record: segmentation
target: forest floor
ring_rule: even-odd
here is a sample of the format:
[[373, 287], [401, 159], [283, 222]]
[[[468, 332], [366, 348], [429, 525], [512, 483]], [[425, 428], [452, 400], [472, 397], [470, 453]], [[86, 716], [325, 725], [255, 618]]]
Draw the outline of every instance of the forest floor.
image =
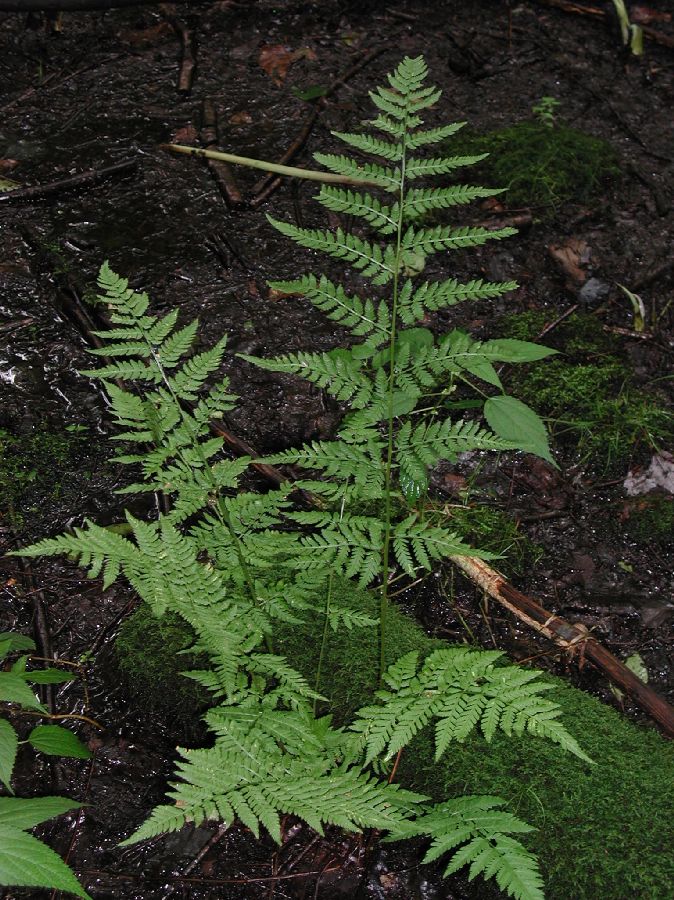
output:
[[[371, 114], [367, 93], [405, 56], [425, 55], [432, 82], [442, 88], [441, 121], [467, 121], [473, 141], [506, 129], [533, 121], [538, 137], [550, 138], [534, 109], [544, 97], [554, 97], [552, 134], [564, 144], [521, 182], [521, 150], [499, 202], [471, 208], [469, 221], [518, 225], [517, 237], [443, 260], [444, 271], [461, 279], [517, 280], [519, 289], [495, 302], [453, 308], [429, 324], [443, 330], [460, 325], [476, 336], [536, 337], [566, 354], [546, 375], [512, 375], [512, 390], [546, 415], [559, 470], [525, 453], [465, 460], [435, 473], [435, 500], [451, 514], [468, 509], [472, 538], [505, 551], [504, 570], [517, 587], [568, 620], [583, 624], [621, 660], [639, 655], [652, 687], [671, 700], [674, 695], [672, 659], [674, 491], [674, 340], [673, 193], [674, 25], [667, 0], [655, 0], [639, 13], [671, 46], [647, 40], [643, 59], [628, 58], [606, 17], [575, 15], [535, 2], [505, 3], [360, 2], [223, 2], [64, 14], [59, 25], [20, 14], [0, 15], [0, 178], [17, 182], [19, 194], [0, 194], [0, 539], [8, 550], [91, 518], [103, 523], [119, 522], [124, 472], [108, 463], [110, 428], [103, 398], [77, 370], [90, 368], [81, 316], [102, 260], [150, 294], [155, 313], [179, 306], [186, 320], [198, 315], [204, 344], [229, 334], [227, 369], [240, 400], [226, 427], [261, 453], [332, 435], [340, 410], [307, 383], [256, 370], [236, 359], [235, 352], [263, 355], [336, 347], [345, 335], [306, 303], [270, 292], [266, 281], [299, 274], [297, 250], [268, 225], [264, 213], [310, 225], [318, 222], [311, 184], [294, 182], [260, 195], [259, 173], [239, 168], [224, 189], [206, 165], [159, 149], [166, 141], [198, 145], [205, 115], [212, 109], [222, 150], [275, 161], [301, 137], [295, 165], [311, 165], [311, 153], [336, 149], [329, 131], [353, 131]], [[418, 863], [405, 856], [366, 866], [340, 835], [316, 847], [303, 831], [304, 850], [254, 841], [244, 829], [233, 829], [188, 872], [210, 832], [122, 850], [116, 847], [163, 797], [175, 752], [170, 723], [133, 706], [109, 674], [110, 646], [135, 597], [120, 584], [105, 591], [64, 562], [0, 562], [0, 630], [35, 634], [42, 649], [78, 664], [82, 678], [58, 692], [57, 707], [103, 723], [102, 733], [84, 722], [78, 732], [97, 751], [91, 764], [64, 764], [56, 773], [59, 789], [91, 804], [47, 839], [71, 863], [95, 897], [275, 897], [475, 897], [477, 889], [459, 881], [450, 889], [399, 875]], [[639, 708], [613, 694], [604, 676], [531, 632], [449, 570], [399, 598], [431, 634], [503, 648], [514, 660], [530, 659], [646, 723]], [[17, 789], [49, 788], [55, 770], [27, 755], [21, 758]], [[180, 90], [181, 44], [196, 61], [191, 88]], [[322, 883], [322, 871], [342, 865], [345, 878]], [[89, 170], [99, 173], [77, 185], [57, 183]], [[36, 630], [36, 607], [47, 612]], [[601, 140], [590, 146], [577, 133]]]

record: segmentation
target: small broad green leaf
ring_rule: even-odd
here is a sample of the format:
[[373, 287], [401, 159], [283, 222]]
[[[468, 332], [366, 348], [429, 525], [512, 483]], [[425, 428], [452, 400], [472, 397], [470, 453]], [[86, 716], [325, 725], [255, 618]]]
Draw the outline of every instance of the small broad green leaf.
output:
[[29, 829], [47, 820], [82, 806], [80, 802], [64, 797], [52, 796], [32, 798], [13, 798], [0, 797], [0, 824], [23, 830]]
[[427, 494], [429, 482], [428, 477], [424, 479], [411, 477], [407, 472], [401, 472], [399, 479], [400, 488], [406, 501], [411, 504]]
[[70, 730], [54, 725], [45, 725], [34, 728], [27, 739], [34, 748], [46, 754], [86, 759], [91, 757], [91, 752]]
[[42, 887], [66, 891], [86, 900], [91, 900], [90, 896], [81, 886], [72, 871], [54, 851], [31, 835], [17, 828], [0, 823], [0, 884], [10, 886]]
[[643, 659], [639, 653], [634, 653], [627, 658], [625, 662], [626, 667], [632, 671], [643, 683], [648, 683], [649, 678], [648, 671]]
[[531, 342], [514, 339], [498, 339], [485, 342], [480, 347], [480, 352], [489, 358], [497, 361], [515, 363], [522, 363], [536, 361], [557, 353], [556, 350]]
[[27, 636], [10, 632], [2, 632], [0, 635], [0, 647], [3, 647], [0, 651], [0, 659], [8, 652], [19, 650], [35, 650], [35, 643]]
[[73, 672], [68, 672], [55, 668], [49, 668], [47, 669], [27, 671], [24, 675], [25, 680], [31, 683], [40, 684], [55, 684], [67, 682], [74, 680], [77, 676]]
[[502, 388], [501, 382], [498, 374], [489, 360], [479, 354], [469, 355], [459, 357], [457, 361], [462, 368], [476, 377], [496, 387]]
[[556, 466], [549, 447], [547, 431], [543, 422], [536, 412], [516, 398], [506, 395], [501, 395], [496, 397], [489, 398], [484, 405], [484, 415], [489, 425], [496, 434], [506, 440], [514, 442], [523, 450], [537, 455]]
[[0, 701], [19, 704], [24, 707], [30, 709], [34, 709], [41, 712], [48, 712], [40, 703], [32, 690], [21, 676], [10, 672], [0, 672]]
[[309, 101], [326, 95], [329, 89], [330, 88], [326, 85], [315, 84], [317, 85], [312, 85], [303, 90], [296, 87], [292, 87], [291, 91], [295, 96], [302, 100]]
[[[631, 671], [644, 683], [648, 683], [649, 678], [648, 671], [643, 659], [639, 653], [634, 653], [625, 660], [625, 666]], [[611, 691], [618, 701], [622, 701], [625, 696], [624, 692], [616, 686], [612, 684], [609, 686]]]
[[25, 673], [29, 656], [23, 655], [16, 660], [12, 665], [10, 671], [13, 673], [21, 675]]
[[0, 719], [0, 782], [2, 782], [8, 791], [13, 792], [10, 784], [18, 746], [18, 738], [16, 732], [9, 722], [4, 719]]
[[4, 192], [8, 192], [17, 189], [21, 187], [20, 183], [11, 179], [4, 177], [0, 177], [0, 191]]

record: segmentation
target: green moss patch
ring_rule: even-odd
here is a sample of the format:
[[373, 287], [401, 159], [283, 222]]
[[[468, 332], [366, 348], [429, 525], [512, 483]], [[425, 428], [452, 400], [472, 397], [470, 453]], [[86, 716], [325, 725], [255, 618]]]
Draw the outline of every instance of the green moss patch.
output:
[[608, 142], [559, 123], [551, 127], [536, 121], [524, 121], [511, 126], [481, 135], [463, 129], [445, 148], [457, 155], [490, 154], [476, 170], [481, 181], [492, 187], [505, 188], [508, 206], [530, 206], [556, 208], [566, 201], [585, 202], [601, 188], [607, 180], [619, 176], [617, 153]]
[[[592, 315], [576, 314], [568, 318], [555, 332], [551, 343], [561, 351], [560, 355], [550, 360], [527, 367], [519, 367], [511, 374], [510, 387], [511, 392], [548, 419], [557, 440], [575, 444], [578, 454], [593, 467], [599, 470], [624, 469], [634, 457], [645, 451], [656, 450], [674, 441], [674, 418], [664, 407], [664, 403], [657, 394], [637, 385], [623, 356], [620, 344], [613, 336], [603, 331], [600, 321]], [[501, 322], [499, 330], [502, 336], [530, 339], [541, 332], [539, 314], [527, 313], [505, 317]]]
[[[637, 727], [615, 711], [553, 676], [544, 676], [555, 688], [548, 695], [563, 707], [565, 725], [597, 764], [590, 767], [541, 739], [511, 739], [499, 734], [490, 745], [477, 735], [463, 744], [452, 745], [438, 764], [434, 764], [431, 734], [423, 732], [402, 754], [397, 776], [402, 783], [437, 798], [474, 793], [494, 794], [507, 799], [513, 811], [540, 830], [524, 837], [529, 846], [539, 855], [545, 876], [547, 900], [634, 900], [665, 900], [674, 884], [674, 818], [671, 814], [671, 786], [674, 781], [674, 748], [654, 731]], [[319, 690], [329, 699], [336, 721], [348, 722], [355, 710], [369, 701], [377, 680], [378, 637], [376, 629], [359, 629], [330, 635]], [[151, 638], [151, 632], [160, 633], [160, 623], [143, 607], [123, 627], [117, 651], [126, 656], [136, 681], [145, 680], [147, 695], [158, 694], [174, 708], [187, 681], [177, 675], [185, 660], [167, 649], [164, 638]], [[313, 682], [317, 668], [322, 618], [318, 613], [303, 626], [278, 625], [274, 651], [283, 654]], [[423, 655], [446, 643], [426, 636], [414, 621], [393, 606], [388, 612], [389, 662], [414, 649]], [[370, 615], [377, 617], [379, 600], [373, 592], [357, 590], [343, 582], [350, 606], [358, 604]], [[155, 649], [160, 652], [160, 667], [150, 658]], [[174, 646], [189, 644], [188, 631]]]

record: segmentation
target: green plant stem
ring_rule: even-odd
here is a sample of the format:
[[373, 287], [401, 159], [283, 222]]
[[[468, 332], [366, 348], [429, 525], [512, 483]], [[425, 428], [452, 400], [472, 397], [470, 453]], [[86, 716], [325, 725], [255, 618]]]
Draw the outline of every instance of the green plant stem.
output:
[[345, 176], [338, 174], [283, 165], [223, 152], [175, 144], [161, 144], [160, 148], [187, 155], [200, 156], [211, 159], [248, 167], [286, 176], [325, 183], [343, 184], [376, 187], [381, 185], [376, 181]]
[[380, 608], [380, 641], [379, 682], [381, 686], [386, 668], [386, 618], [389, 595], [389, 567], [391, 536], [392, 506], [392, 468], [394, 444], [394, 410], [395, 356], [397, 332], [397, 314], [399, 291], [399, 279], [404, 209], [404, 188], [405, 180], [407, 120], [406, 118], [400, 165], [400, 182], [398, 202], [398, 218], [396, 232], [396, 250], [395, 255], [396, 263], [393, 277], [391, 311], [391, 329], [389, 345], [390, 358], [389, 363], [387, 437], [384, 493], [385, 497], [384, 534], [382, 557], [382, 578]]
[[[324, 621], [316, 673], [314, 689], [316, 693], [320, 693], [320, 682], [322, 673], [322, 669], [328, 637], [329, 619], [332, 596], [334, 577], [331, 572], [328, 582], [324, 615]], [[316, 715], [317, 702], [317, 698], [314, 698], [313, 707], [313, 714]]]

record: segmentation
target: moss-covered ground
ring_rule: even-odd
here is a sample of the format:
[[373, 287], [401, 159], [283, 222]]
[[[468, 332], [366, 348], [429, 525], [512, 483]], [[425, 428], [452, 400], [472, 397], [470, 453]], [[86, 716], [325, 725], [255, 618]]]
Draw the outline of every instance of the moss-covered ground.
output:
[[[603, 330], [601, 322], [596, 316], [580, 313], [568, 317], [544, 342], [560, 351], [559, 355], [536, 365], [516, 367], [509, 379], [509, 388], [514, 395], [532, 406], [547, 419], [557, 440], [574, 446], [580, 458], [598, 471], [623, 470], [636, 456], [657, 450], [674, 442], [674, 418], [657, 392], [636, 381], [617, 337]], [[499, 331], [502, 336], [528, 340], [535, 339], [545, 325], [545, 313], [537, 311], [511, 315], [501, 320]]]
[[[562, 706], [564, 723], [597, 764], [589, 766], [539, 738], [521, 739], [497, 735], [490, 745], [477, 735], [460, 745], [453, 745], [437, 765], [433, 762], [432, 735], [423, 731], [403, 753], [396, 777], [404, 784], [436, 798], [475, 793], [494, 794], [507, 800], [512, 811], [539, 829], [524, 838], [541, 859], [548, 900], [666, 900], [674, 895], [674, 823], [670, 795], [674, 780], [674, 748], [652, 730], [636, 726], [614, 710], [553, 676], [544, 676], [555, 688], [548, 695]], [[161, 626], [143, 606], [123, 628], [118, 648], [126, 674], [144, 694], [145, 702], [162, 707], [173, 722], [176, 710], [196, 715], [201, 700], [195, 699], [191, 683], [176, 674], [190, 662], [175, 653], [189, 641], [176, 621]], [[377, 680], [378, 637], [374, 628], [330, 634], [319, 690], [329, 699], [336, 721], [347, 724], [355, 709], [368, 702]], [[311, 680], [315, 680], [322, 617], [318, 614], [301, 627], [280, 625], [275, 638], [275, 652], [281, 653]], [[445, 643], [427, 637], [413, 620], [394, 607], [389, 610], [387, 658], [391, 662], [412, 649], [424, 654]], [[356, 603], [376, 618], [379, 599], [372, 593], [343, 585], [351, 604]]]
[[505, 189], [505, 199], [509, 207], [529, 206], [538, 208], [539, 215], [555, 210], [565, 201], [586, 202], [609, 180], [619, 176], [617, 155], [613, 147], [606, 141], [570, 127], [559, 121], [551, 127], [539, 121], [526, 120], [482, 135], [463, 128], [447, 145], [448, 151], [459, 156], [489, 154], [479, 165], [479, 183]]

